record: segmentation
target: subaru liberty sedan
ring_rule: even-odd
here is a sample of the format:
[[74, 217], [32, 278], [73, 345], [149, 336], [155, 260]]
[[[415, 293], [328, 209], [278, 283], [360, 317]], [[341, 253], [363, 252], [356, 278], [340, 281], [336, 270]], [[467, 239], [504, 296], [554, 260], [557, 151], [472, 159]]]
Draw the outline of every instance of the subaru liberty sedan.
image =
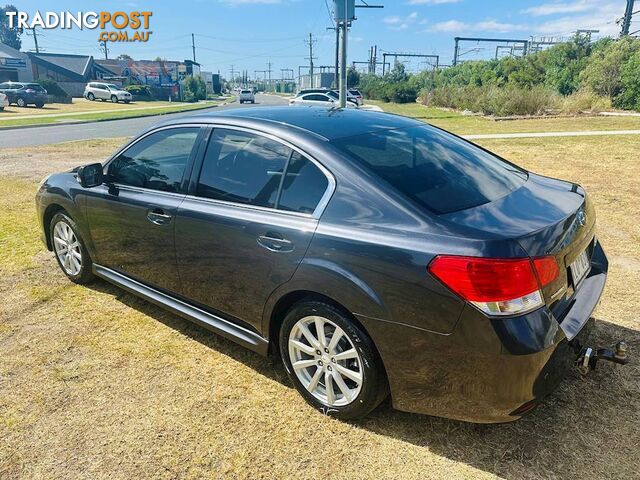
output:
[[47, 177], [39, 187], [36, 200], [43, 240], [68, 278], [83, 285], [97, 276], [263, 355], [279, 355], [295, 388], [316, 409], [342, 419], [362, 418], [390, 395], [395, 409], [476, 422], [504, 422], [516, 420], [539, 404], [575, 364], [588, 371], [600, 359], [626, 363], [624, 344], [614, 350], [589, 347], [588, 338], [595, 322], [591, 317], [605, 286], [608, 262], [595, 233], [596, 216], [592, 202], [579, 185], [534, 174], [456, 136], [415, 120], [388, 114], [342, 109], [280, 107], [241, 109], [177, 119], [149, 129], [124, 146], [103, 164], [91, 164]]

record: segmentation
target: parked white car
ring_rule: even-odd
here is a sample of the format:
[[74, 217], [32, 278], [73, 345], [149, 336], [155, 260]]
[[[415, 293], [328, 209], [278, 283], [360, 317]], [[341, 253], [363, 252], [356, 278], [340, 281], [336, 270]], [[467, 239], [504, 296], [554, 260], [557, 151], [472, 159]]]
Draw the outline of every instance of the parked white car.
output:
[[348, 100], [355, 102], [358, 106], [362, 106], [364, 103], [364, 98], [362, 94], [359, 90], [355, 89], [349, 89], [348, 92]]
[[241, 104], [246, 103], [250, 103], [255, 104], [255, 96], [252, 90], [241, 90], [241, 91], [239, 95], [239, 103]]
[[121, 101], [128, 104], [132, 101], [132, 95], [128, 92], [113, 84], [94, 82], [92, 82], [86, 85], [84, 93], [84, 97], [91, 101], [97, 100], [110, 101], [114, 103]]
[[[339, 100], [329, 94], [323, 93], [306, 93], [308, 94], [303, 94], [289, 100], [289, 105], [305, 105], [314, 106], [335, 107], [339, 107]], [[349, 108], [358, 108], [355, 103], [348, 101], [346, 105]]]
[[4, 110], [5, 107], [9, 106], [8, 98], [7, 97], [4, 93], [0, 93], [0, 111]]

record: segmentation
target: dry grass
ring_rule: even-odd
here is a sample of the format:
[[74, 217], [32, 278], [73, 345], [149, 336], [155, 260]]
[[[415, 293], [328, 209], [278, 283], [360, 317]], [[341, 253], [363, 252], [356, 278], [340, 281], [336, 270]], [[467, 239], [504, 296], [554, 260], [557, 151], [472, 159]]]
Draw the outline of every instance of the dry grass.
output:
[[[385, 405], [364, 421], [346, 424], [323, 416], [308, 407], [290, 386], [281, 367], [105, 283], [82, 287], [69, 283], [39, 242], [33, 204], [36, 175], [52, 170], [102, 158], [121, 141], [112, 140], [0, 152], [0, 188], [1, 196], [0, 240], [0, 478], [382, 478], [581, 478], [637, 478], [640, 467], [640, 369], [636, 361], [624, 368], [605, 364], [586, 379], [573, 374], [537, 411], [515, 424], [482, 426], [397, 412]], [[626, 337], [635, 353], [640, 345], [640, 248], [637, 140], [633, 137], [483, 141], [484, 145], [536, 171], [578, 181], [587, 187], [598, 207], [601, 239], [611, 259], [610, 282], [596, 317], [601, 318], [599, 337], [604, 344]], [[8, 163], [8, 158], [28, 155], [28, 161]]]

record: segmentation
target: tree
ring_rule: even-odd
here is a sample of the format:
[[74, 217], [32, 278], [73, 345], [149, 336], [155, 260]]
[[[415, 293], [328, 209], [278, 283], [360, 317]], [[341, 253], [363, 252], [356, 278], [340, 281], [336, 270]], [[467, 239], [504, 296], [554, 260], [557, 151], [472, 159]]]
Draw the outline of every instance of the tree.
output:
[[546, 75], [545, 81], [547, 85], [553, 88], [563, 95], [568, 95], [576, 91], [580, 86], [580, 73], [587, 65], [589, 56], [591, 52], [591, 47], [590, 42], [587, 37], [581, 36], [576, 36], [571, 42], [563, 43], [552, 47], [547, 53], [547, 58], [545, 64]]
[[359, 85], [360, 81], [360, 74], [354, 66], [351, 66], [347, 71], [347, 83], [348, 87], [356, 87]]
[[126, 54], [121, 54], [116, 58], [119, 60], [126, 60], [130, 61], [135, 60], [132, 57]]
[[596, 93], [613, 99], [621, 93], [623, 87], [622, 72], [625, 66], [629, 60], [636, 52], [640, 51], [640, 41], [628, 36], [614, 42], [610, 42], [603, 47], [595, 50], [588, 64], [581, 74], [580, 77], [582, 84], [588, 87]]
[[386, 76], [388, 81], [395, 82], [403, 82], [408, 81], [409, 75], [406, 71], [405, 65], [403, 63], [397, 62], [394, 67]]
[[622, 92], [614, 99], [614, 105], [620, 108], [633, 109], [640, 110], [640, 51], [637, 51], [624, 66], [621, 75]]
[[17, 8], [12, 5], [7, 5], [4, 7], [0, 7], [0, 43], [3, 43], [14, 49], [19, 50], [21, 49], [21, 43], [20, 36], [22, 32], [16, 28], [12, 29], [9, 28], [9, 19], [6, 15], [6, 12], [13, 11], [17, 12]]
[[196, 77], [189, 75], [182, 80], [181, 84], [182, 86], [183, 100], [187, 102], [195, 102], [199, 100], [203, 100], [207, 98], [206, 89], [206, 85], [200, 76]]

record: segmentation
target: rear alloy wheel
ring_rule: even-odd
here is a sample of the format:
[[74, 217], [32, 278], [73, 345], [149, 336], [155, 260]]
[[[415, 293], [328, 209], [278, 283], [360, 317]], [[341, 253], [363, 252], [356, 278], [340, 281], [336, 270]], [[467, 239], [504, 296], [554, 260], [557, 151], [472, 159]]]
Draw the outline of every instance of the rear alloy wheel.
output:
[[118, 103], [118, 99], [116, 95], [112, 95], [111, 98], [111, 102], [114, 103]]
[[18, 98], [16, 102], [17, 106], [22, 108], [28, 106], [23, 98]]
[[53, 218], [50, 224], [50, 236], [56, 259], [60, 267], [70, 280], [76, 283], [85, 284], [93, 279], [92, 266], [92, 262], [88, 252], [78, 233], [77, 227], [74, 221], [69, 217], [63, 213], [57, 213]]
[[388, 388], [381, 361], [373, 344], [369, 337], [338, 309], [322, 302], [311, 301], [296, 305], [289, 313], [283, 323], [280, 336], [280, 350], [287, 372], [297, 389], [310, 404], [324, 413], [345, 420], [362, 417], [374, 409], [387, 396]]
[[87, 98], [90, 101], [94, 101], [95, 99], [95, 97], [93, 93], [88, 93]]

